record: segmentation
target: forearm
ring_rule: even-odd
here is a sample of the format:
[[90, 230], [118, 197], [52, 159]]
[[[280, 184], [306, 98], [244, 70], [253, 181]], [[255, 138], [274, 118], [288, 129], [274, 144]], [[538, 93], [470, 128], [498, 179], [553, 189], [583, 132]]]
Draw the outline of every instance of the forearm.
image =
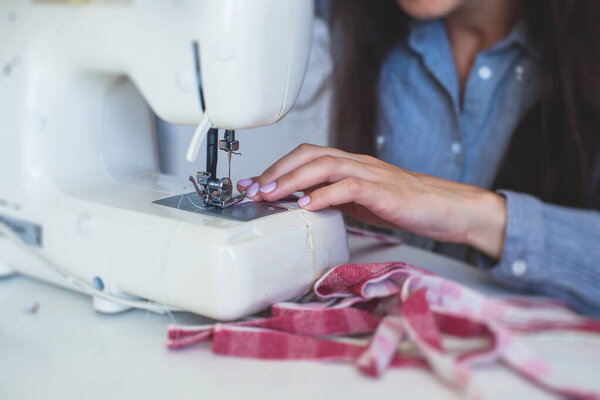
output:
[[[496, 260], [500, 258], [503, 250], [507, 220], [506, 203], [504, 196], [473, 185], [456, 182], [421, 174], [416, 174], [423, 185], [429, 187], [433, 193], [432, 197], [439, 198], [432, 207], [448, 211], [446, 217], [436, 222], [444, 231], [449, 232], [448, 236], [423, 235], [439, 241], [459, 243], [468, 245]], [[435, 215], [437, 210], [429, 210], [429, 215]], [[422, 234], [424, 232], [414, 232]]]

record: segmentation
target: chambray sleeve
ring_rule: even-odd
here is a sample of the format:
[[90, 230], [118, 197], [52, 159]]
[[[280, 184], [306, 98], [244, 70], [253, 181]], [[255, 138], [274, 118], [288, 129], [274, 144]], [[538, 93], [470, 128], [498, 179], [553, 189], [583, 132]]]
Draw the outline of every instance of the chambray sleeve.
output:
[[584, 210], [547, 204], [530, 195], [508, 191], [499, 191], [506, 197], [507, 213], [507, 226], [503, 253], [498, 263], [493, 265], [481, 256], [478, 262], [480, 266], [489, 268], [490, 273], [498, 280], [513, 287], [562, 299], [583, 313], [600, 317], [600, 212], [592, 210]]

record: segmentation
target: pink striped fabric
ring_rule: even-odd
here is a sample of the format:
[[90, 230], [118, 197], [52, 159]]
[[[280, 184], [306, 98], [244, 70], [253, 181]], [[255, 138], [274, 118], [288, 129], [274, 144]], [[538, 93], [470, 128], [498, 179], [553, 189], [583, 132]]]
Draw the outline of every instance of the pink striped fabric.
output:
[[[316, 282], [314, 289], [315, 301], [307, 303], [277, 303], [272, 308], [271, 317], [240, 322], [202, 326], [169, 326], [167, 346], [173, 350], [201, 342], [212, 341], [213, 353], [233, 356], [283, 360], [320, 360], [353, 362], [360, 372], [373, 376], [380, 376], [390, 367], [428, 368], [445, 382], [466, 394], [482, 397], [473, 377], [473, 368], [498, 361], [543, 389], [564, 397], [582, 399], [600, 399], [600, 394], [559, 384], [560, 379], [540, 354], [535, 354], [520, 338], [520, 334], [549, 330], [571, 330], [600, 334], [600, 321], [580, 316], [563, 303], [553, 300], [530, 298], [490, 298], [452, 281], [444, 279], [420, 268], [400, 262], [369, 264], [347, 264], [336, 267]], [[486, 338], [491, 344], [487, 347], [456, 354], [445, 350], [441, 339], [443, 335], [465, 338]], [[406, 341], [418, 347], [419, 354], [404, 353], [399, 350]], [[350, 337], [371, 337], [366, 345], [339, 339]]]

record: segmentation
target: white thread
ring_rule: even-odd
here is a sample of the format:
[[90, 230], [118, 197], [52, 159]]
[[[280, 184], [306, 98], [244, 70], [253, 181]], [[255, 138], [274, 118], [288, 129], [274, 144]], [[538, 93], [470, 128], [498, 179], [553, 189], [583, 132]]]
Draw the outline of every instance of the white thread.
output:
[[[174, 316], [166, 305], [165, 298], [165, 286], [166, 263], [167, 255], [171, 245], [172, 240], [176, 231], [179, 226], [180, 222], [180, 218], [179, 218], [181, 210], [181, 203], [183, 199], [183, 194], [179, 199], [179, 201], [176, 210], [175, 220], [175, 224], [165, 244], [161, 253], [161, 259], [159, 269], [159, 279], [160, 291], [161, 303], [164, 307], [172, 322], [175, 324], [177, 323]], [[160, 284], [161, 281], [164, 284]]]
[[304, 215], [304, 210], [300, 210], [300, 214], [306, 225], [308, 232], [308, 236], [311, 248], [312, 257], [313, 265], [313, 278], [311, 284], [307, 290], [307, 294], [311, 290], [313, 286], [317, 279], [317, 271], [316, 252], [313, 233], [310, 225]]
[[[198, 209], [203, 210], [207, 210], [207, 207], [204, 207], [200, 206], [193, 201], [192, 200], [190, 197], [190, 195], [193, 195], [193, 193], [188, 194], [184, 195], [187, 200]], [[181, 202], [181, 197], [180, 199], [180, 204]]]
[[312, 281], [310, 285], [306, 291], [302, 296], [304, 296], [310, 292], [314, 285], [317, 280], [317, 272], [316, 251], [313, 233], [310, 225], [308, 221], [304, 215], [304, 210], [299, 208], [295, 208], [281, 204], [277, 204], [277, 205], [290, 211], [300, 211], [299, 215], [302, 219], [306, 225], [307, 231], [308, 231], [307, 235], [311, 248], [312, 257], [313, 265], [313, 277]]

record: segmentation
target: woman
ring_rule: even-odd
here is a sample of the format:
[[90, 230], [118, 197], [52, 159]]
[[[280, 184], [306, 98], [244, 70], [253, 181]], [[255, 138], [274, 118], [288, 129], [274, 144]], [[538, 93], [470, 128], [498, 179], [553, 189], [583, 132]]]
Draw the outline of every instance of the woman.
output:
[[565, 299], [582, 311], [600, 316], [600, 95], [600, 2], [589, 0], [337, 0], [330, 10], [333, 41], [335, 114], [332, 121], [338, 149], [303, 145], [279, 160], [258, 177], [238, 182], [238, 190], [246, 189], [254, 200], [274, 201], [302, 189], [308, 193], [297, 202], [308, 211], [333, 206], [371, 225], [396, 228], [415, 234], [408, 241], [451, 255], [468, 258], [467, 248], [477, 252], [477, 263], [499, 280], [518, 288]]

